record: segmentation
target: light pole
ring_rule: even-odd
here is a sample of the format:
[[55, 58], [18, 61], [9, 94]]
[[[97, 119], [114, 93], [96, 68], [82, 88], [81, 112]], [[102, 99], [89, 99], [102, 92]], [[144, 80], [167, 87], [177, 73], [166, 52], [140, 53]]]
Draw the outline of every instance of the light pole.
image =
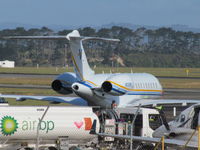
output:
[[36, 150], [38, 150], [39, 146], [39, 132], [41, 124], [41, 123], [43, 120], [50, 106], [47, 106], [47, 107], [41, 118], [40, 120], [39, 118], [39, 122], [37, 128], [37, 139], [36, 146]]
[[138, 115], [140, 110], [141, 104], [139, 104], [138, 108], [134, 117], [131, 124], [131, 129], [130, 142], [130, 150], [132, 150], [132, 144], [133, 146], [132, 137], [133, 131], [134, 123]]

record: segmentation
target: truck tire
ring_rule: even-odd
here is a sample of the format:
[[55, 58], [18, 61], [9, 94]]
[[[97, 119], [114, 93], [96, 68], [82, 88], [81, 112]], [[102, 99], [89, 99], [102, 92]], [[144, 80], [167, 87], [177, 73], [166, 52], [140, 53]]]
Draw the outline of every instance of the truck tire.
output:
[[136, 150], [153, 150], [154, 148], [155, 147], [151, 144], [144, 144], [142, 143], [136, 147]]
[[21, 148], [16, 150], [33, 150], [33, 148], [25, 147], [27, 148]]
[[57, 148], [53, 147], [48, 147], [48, 150], [57, 150]]

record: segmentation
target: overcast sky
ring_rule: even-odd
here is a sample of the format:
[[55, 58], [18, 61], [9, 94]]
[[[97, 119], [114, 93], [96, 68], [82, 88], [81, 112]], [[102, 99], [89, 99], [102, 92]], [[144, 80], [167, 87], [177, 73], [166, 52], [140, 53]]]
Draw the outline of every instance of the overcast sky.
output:
[[0, 0], [0, 23], [11, 22], [22, 23], [26, 24], [39, 25], [64, 25], [68, 26], [91, 25], [99, 25], [108, 24], [112, 22], [117, 23], [129, 23], [141, 25], [152, 25], [156, 26], [165, 25], [170, 25], [177, 24], [188, 25], [191, 27], [196, 27], [200, 28], [200, 0]]

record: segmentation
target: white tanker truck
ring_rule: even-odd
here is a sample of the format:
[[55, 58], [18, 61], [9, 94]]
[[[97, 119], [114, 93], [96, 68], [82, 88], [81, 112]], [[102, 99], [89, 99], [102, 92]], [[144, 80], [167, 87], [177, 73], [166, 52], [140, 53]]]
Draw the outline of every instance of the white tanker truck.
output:
[[[81, 142], [89, 141], [96, 136], [89, 134], [93, 121], [97, 119], [97, 131], [99, 128], [99, 124], [98, 117], [93, 112], [91, 107], [63, 107], [53, 106], [49, 107], [43, 106], [0, 106], [0, 140], [2, 144], [2, 147], [8, 144], [13, 143], [24, 143], [26, 142], [30, 144], [35, 144], [38, 136], [40, 139], [40, 144], [44, 144], [46, 143], [55, 145], [55, 141], [61, 137], [64, 137], [70, 140], [77, 140]], [[44, 118], [42, 119], [43, 114]], [[46, 110], [46, 114], [44, 114]]]
[[[128, 126], [129, 122], [133, 119], [133, 117], [136, 112], [137, 108], [118, 108], [114, 110], [100, 110], [99, 108], [85, 107], [78, 107], [68, 106], [70, 107], [54, 106], [0, 106], [0, 146], [5, 150], [16, 150], [23, 146], [27, 146], [31, 147], [35, 150], [36, 143], [43, 146], [50, 150], [58, 149], [67, 150], [70, 144], [82, 144], [86, 145], [86, 143], [95, 139], [103, 140], [102, 144], [115, 142], [114, 139], [107, 138], [103, 139], [89, 133], [93, 123], [96, 119], [96, 132], [111, 132], [111, 130], [113, 134], [128, 134], [129, 131]], [[159, 123], [156, 127], [160, 127], [160, 122], [157, 111], [153, 109], [141, 108], [135, 124], [138, 128], [134, 132], [135, 135], [142, 136], [152, 136], [153, 129], [155, 129], [155, 123]], [[152, 118], [156, 119], [154, 123], [149, 121]], [[99, 140], [96, 144], [100, 144]], [[15, 148], [12, 146], [15, 145]]]

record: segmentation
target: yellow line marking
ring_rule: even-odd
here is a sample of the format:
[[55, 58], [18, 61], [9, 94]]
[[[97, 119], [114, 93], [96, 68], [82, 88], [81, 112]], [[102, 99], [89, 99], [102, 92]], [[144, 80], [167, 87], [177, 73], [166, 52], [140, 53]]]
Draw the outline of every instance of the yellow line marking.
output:
[[99, 86], [93, 82], [88, 80], [83, 80], [86, 81], [96, 86]]
[[72, 54], [72, 59], [75, 66], [80, 75], [82, 79], [83, 81], [84, 79], [82, 73], [81, 73], [79, 68], [78, 67], [78, 66], [73, 55]]
[[80, 73], [80, 69], [79, 69], [77, 64], [73, 55], [72, 54], [72, 59], [75, 66], [81, 77], [83, 81], [86, 81], [96, 86], [98, 86], [98, 85], [91, 81], [87, 80], [85, 80], [81, 72]]
[[113, 83], [113, 84], [118, 86], [129, 91], [141, 91], [154, 92], [162, 92], [162, 90], [154, 90], [140, 89], [131, 89], [123, 86], [112, 81], [107, 81], [112, 83]]

